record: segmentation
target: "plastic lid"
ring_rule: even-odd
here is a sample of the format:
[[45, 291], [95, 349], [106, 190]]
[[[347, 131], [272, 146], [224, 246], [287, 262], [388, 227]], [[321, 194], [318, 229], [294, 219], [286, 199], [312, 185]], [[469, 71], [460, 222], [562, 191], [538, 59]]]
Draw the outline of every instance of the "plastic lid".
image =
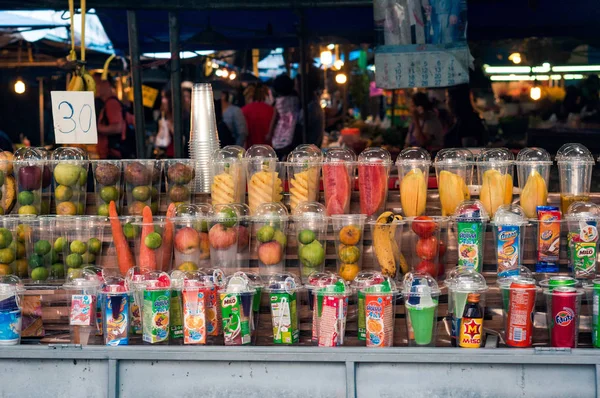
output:
[[445, 148], [438, 152], [435, 158], [434, 164], [445, 165], [460, 166], [469, 165], [473, 158], [473, 154], [469, 150], [462, 148]]
[[105, 279], [105, 283], [102, 289], [103, 292], [108, 293], [127, 293], [130, 291], [127, 284], [125, 279], [121, 277], [113, 276], [115, 277], [109, 277]]
[[482, 221], [489, 220], [489, 217], [482, 203], [478, 200], [474, 200], [470, 201], [465, 201], [460, 204], [457, 208], [455, 212], [454, 217], [459, 221]]
[[52, 153], [52, 160], [63, 160], [61, 161], [70, 160], [75, 160], [84, 161], [88, 159], [87, 153], [81, 149], [76, 147], [60, 147], [55, 149]]
[[73, 273], [69, 272], [64, 283], [63, 288], [68, 289], [84, 289], [99, 288], [102, 283], [102, 281], [95, 270], [90, 267], [85, 267], [87, 268], [82, 269], [80, 273]]
[[558, 164], [572, 163], [575, 162], [577, 163], [594, 164], [595, 162], [593, 157], [589, 150], [583, 145], [578, 143], [569, 143], [563, 145], [557, 152], [556, 156], [556, 160]]
[[552, 286], [552, 287], [565, 286], [565, 283], [567, 283], [572, 287], [579, 286], [581, 282], [578, 280], [572, 277], [566, 276], [555, 276], [547, 279], [542, 280], [539, 282], [539, 286], [543, 288], [549, 288], [550, 286], [551, 281], [556, 281], [560, 284], [556, 286]]
[[316, 271], [309, 274], [307, 281], [308, 285], [306, 287], [311, 290], [329, 285], [334, 283], [339, 277], [337, 274], [327, 271], [322, 272], [320, 271]]
[[313, 220], [325, 220], [327, 216], [326, 213], [326, 207], [322, 204], [318, 202], [301, 202], [293, 209], [293, 215], [295, 220], [304, 220], [308, 221]]
[[503, 278], [497, 280], [497, 283], [501, 288], [506, 289], [511, 288], [513, 283], [518, 283], [530, 285], [533, 284], [534, 286], [531, 287], [532, 290], [537, 282], [534, 278], [527, 277], [523, 275], [516, 275], [511, 277]]
[[176, 209], [176, 217], [207, 217], [212, 216], [214, 211], [212, 206], [208, 204], [179, 204]]
[[486, 150], [482, 152], [478, 159], [478, 162], [483, 163], [490, 163], [509, 164], [514, 161], [514, 156], [511, 151], [506, 148], [492, 148]]
[[154, 271], [149, 271], [143, 275], [144, 287], [148, 290], [154, 290], [171, 289], [171, 280], [170, 276], [166, 272]]
[[248, 276], [243, 272], [236, 272], [235, 274], [227, 278], [226, 285], [225, 293], [254, 293], [256, 290], [249, 280]]
[[538, 164], [551, 165], [552, 163], [550, 154], [546, 150], [542, 148], [532, 147], [528, 147], [530, 148], [525, 148], [520, 151], [517, 156], [517, 164], [535, 163]]
[[259, 274], [253, 272], [245, 271], [244, 273], [249, 281], [249, 283], [253, 286], [258, 289], [263, 287], [264, 286], [264, 282], [262, 278]]
[[398, 290], [394, 281], [390, 278], [377, 271], [360, 271], [351, 283], [351, 287], [356, 290], [361, 291], [364, 293], [397, 293]]
[[252, 159], [271, 158], [277, 161], [277, 156], [275, 150], [271, 146], [265, 145], [253, 145], [245, 152], [244, 158], [248, 159]]
[[336, 278], [330, 283], [323, 286], [318, 287], [317, 292], [318, 295], [333, 295], [348, 296], [352, 294], [352, 290], [349, 285], [345, 280], [340, 277], [336, 275]]
[[479, 273], [472, 268], [468, 267], [459, 269], [458, 272], [449, 279], [447, 279], [445, 283], [449, 290], [456, 292], [483, 292], [488, 289], [486, 281], [483, 275]]
[[5, 275], [0, 277], [0, 296], [12, 295], [17, 294], [21, 294], [25, 292], [24, 284], [22, 282], [17, 276], [13, 275]]
[[566, 217], [568, 219], [587, 219], [591, 218], [594, 219], [600, 217], [600, 206], [594, 203], [590, 202], [574, 202], [569, 206]]
[[428, 151], [422, 148], [418, 147], [410, 147], [405, 149], [400, 152], [397, 158], [396, 164], [399, 165], [431, 164], [431, 157]]
[[238, 215], [236, 208], [228, 204], [219, 204], [214, 206], [214, 214], [212, 218], [214, 222], [221, 223], [226, 223], [232, 226], [237, 223]]
[[352, 162], [356, 161], [356, 155], [351, 149], [338, 147], [328, 149], [326, 153], [324, 163], [348, 162]]
[[211, 283], [218, 288], [223, 288], [226, 284], [226, 280], [225, 275], [221, 269], [217, 268], [209, 268], [202, 270], [204, 274], [201, 278]]
[[235, 209], [236, 213], [241, 217], [245, 217], [250, 216], [250, 208], [247, 204], [243, 203], [236, 203], [228, 205]]
[[266, 221], [275, 219], [282, 220], [287, 220], [288, 214], [286, 207], [282, 203], [278, 202], [271, 202], [267, 203], [264, 203], [258, 206], [255, 213], [256, 220], [261, 220], [266, 219]]
[[299, 290], [302, 286], [301, 281], [294, 275], [290, 273], [277, 273], [269, 276], [268, 282], [265, 286], [265, 291], [275, 293], [287, 293], [291, 294]]
[[497, 209], [492, 222], [496, 225], [521, 225], [527, 222], [527, 218], [525, 214], [524, 210], [521, 206], [514, 204], [507, 205], [502, 205]]
[[46, 156], [40, 152], [38, 148], [28, 147], [22, 147], [17, 149], [14, 154], [13, 161], [32, 160], [45, 160]]
[[311, 144], [303, 144], [298, 146], [289, 154], [287, 158], [288, 162], [294, 163], [321, 162], [323, 158], [323, 154], [321, 150], [315, 145]]
[[385, 149], [380, 147], [372, 147], [364, 150], [358, 157], [358, 161], [363, 164], [374, 164], [378, 165], [382, 164], [387, 165], [391, 164], [391, 156], [389, 152]]
[[436, 305], [433, 298], [439, 296], [440, 290], [436, 281], [429, 274], [423, 273], [410, 273], [410, 272], [405, 275], [403, 282], [403, 293], [406, 305], [411, 306], [415, 306], [417, 305], [427, 307], [431, 307]]

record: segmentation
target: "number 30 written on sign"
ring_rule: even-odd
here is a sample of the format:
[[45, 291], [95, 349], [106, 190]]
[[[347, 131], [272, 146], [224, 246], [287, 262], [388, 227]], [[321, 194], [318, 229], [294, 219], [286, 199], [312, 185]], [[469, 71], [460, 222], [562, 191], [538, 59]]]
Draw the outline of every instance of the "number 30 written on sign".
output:
[[62, 133], [68, 134], [76, 130], [78, 126], [83, 133], [88, 133], [92, 124], [92, 110], [90, 104], [84, 104], [80, 107], [77, 122], [74, 118], [75, 111], [73, 105], [67, 101], [61, 101], [58, 106], [59, 111], [62, 113], [62, 119], [68, 121], [58, 126], [58, 130]]

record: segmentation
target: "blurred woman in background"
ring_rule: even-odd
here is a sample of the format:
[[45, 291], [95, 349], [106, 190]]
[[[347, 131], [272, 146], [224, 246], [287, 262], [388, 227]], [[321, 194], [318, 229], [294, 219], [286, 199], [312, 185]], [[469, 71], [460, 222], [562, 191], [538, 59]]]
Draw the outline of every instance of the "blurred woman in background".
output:
[[246, 121], [247, 129], [246, 147], [248, 148], [253, 145], [262, 144], [268, 144], [267, 138], [270, 128], [274, 113], [274, 108], [266, 103], [269, 96], [269, 89], [263, 83], [256, 83], [248, 86], [244, 91], [244, 96], [246, 105], [241, 108]]

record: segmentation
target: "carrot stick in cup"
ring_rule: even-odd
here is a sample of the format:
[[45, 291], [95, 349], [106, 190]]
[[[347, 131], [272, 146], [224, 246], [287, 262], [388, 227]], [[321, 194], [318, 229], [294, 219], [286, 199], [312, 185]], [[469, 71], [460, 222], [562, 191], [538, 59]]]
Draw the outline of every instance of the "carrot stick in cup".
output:
[[130, 268], [135, 267], [135, 260], [128, 243], [119, 220], [115, 201], [111, 201], [108, 208], [113, 239], [116, 250], [118, 266], [121, 274], [124, 276]]

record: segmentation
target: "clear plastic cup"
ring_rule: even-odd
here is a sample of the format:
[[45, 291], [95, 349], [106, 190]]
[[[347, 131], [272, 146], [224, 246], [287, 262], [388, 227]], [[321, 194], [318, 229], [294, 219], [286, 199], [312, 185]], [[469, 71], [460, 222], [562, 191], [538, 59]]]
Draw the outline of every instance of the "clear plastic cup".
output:
[[192, 272], [202, 268], [206, 268], [210, 266], [211, 251], [209, 243], [209, 219], [213, 216], [212, 208], [206, 212], [198, 214], [194, 216], [180, 216], [170, 219], [174, 227], [174, 243], [173, 247], [174, 253], [174, 261], [172, 269], [187, 272]]
[[512, 202], [513, 182], [513, 172], [514, 156], [507, 148], [493, 148], [484, 151], [479, 158], [477, 163], [478, 177], [480, 185], [479, 199], [483, 204], [485, 209], [492, 218], [498, 207], [504, 204], [509, 204]]
[[248, 205], [241, 203], [235, 203], [230, 205], [228, 205], [236, 210], [238, 223], [237, 230], [237, 240], [238, 244], [237, 251], [237, 267], [239, 271], [243, 271], [248, 274], [250, 267], [251, 249], [250, 240], [250, 236], [252, 229], [252, 218], [250, 214], [250, 210]]
[[20, 279], [13, 275], [0, 276], [0, 330], [3, 330], [0, 334], [0, 346], [13, 345], [19, 345], [21, 340], [21, 332], [23, 315], [22, 310], [23, 297], [25, 289]]
[[[135, 251], [135, 240], [139, 238], [141, 231], [139, 227], [133, 224], [143, 221], [141, 216], [121, 216], [114, 218], [109, 217], [104, 224], [104, 233], [105, 241], [102, 246], [102, 250], [100, 254], [96, 256], [96, 264], [102, 267], [105, 271], [109, 271], [124, 277], [129, 267], [124, 263], [119, 265], [119, 257], [124, 258], [127, 254], [123, 254], [123, 250], [129, 250], [133, 258]], [[116, 242], [119, 240], [114, 236], [115, 232], [123, 235], [127, 244], [125, 247], [117, 247]]]
[[526, 278], [521, 275], [512, 277], [498, 279], [497, 283], [500, 289], [503, 302], [503, 316], [505, 333], [504, 339], [507, 346], [525, 348], [532, 346], [533, 322], [533, 313], [535, 309], [535, 305], [537, 289], [535, 279]]
[[577, 201], [589, 201], [592, 173], [595, 162], [593, 156], [587, 148], [581, 144], [577, 143], [570, 143], [562, 146], [558, 151], [556, 155], [556, 161], [558, 166], [560, 183], [561, 197], [561, 210], [565, 215], [570, 204]]
[[523, 260], [525, 229], [528, 224], [524, 210], [521, 206], [515, 205], [502, 205], [497, 210], [492, 223], [494, 234], [498, 277], [507, 277], [520, 274], [520, 266]]
[[318, 288], [315, 292], [316, 296], [317, 328], [316, 326], [317, 341], [317, 345], [321, 347], [332, 347], [344, 345], [345, 332], [348, 309], [348, 301], [350, 296], [352, 296], [352, 290], [346, 281], [338, 276], [336, 276], [334, 282]]
[[403, 282], [403, 295], [405, 304], [409, 346], [436, 346], [437, 330], [437, 315], [440, 290], [435, 280], [429, 274], [415, 273], [409, 273], [405, 275]]
[[169, 269], [171, 263], [173, 251], [173, 246], [166, 243], [173, 240], [173, 236], [167, 236], [168, 231], [165, 230], [166, 224], [166, 217], [160, 216], [154, 217], [152, 223], [146, 223], [142, 221], [130, 223], [141, 233], [134, 240], [136, 264], [145, 272]]
[[349, 213], [354, 183], [354, 175], [356, 164], [356, 155], [352, 150], [345, 148], [332, 148], [327, 151], [322, 169], [323, 169], [323, 183], [325, 199], [325, 205], [329, 216]]
[[245, 152], [243, 148], [236, 146], [227, 146], [218, 150], [213, 153], [211, 163], [212, 170], [211, 199], [213, 205], [220, 204], [245, 203], [246, 185], [246, 175], [244, 168], [243, 160]]
[[137, 216], [142, 215], [143, 208], [147, 206], [151, 206], [153, 173], [155, 172], [156, 161], [152, 160], [125, 160], [123, 164], [125, 189], [127, 206], [127, 214]]
[[294, 224], [297, 243], [297, 252], [300, 270], [300, 275], [303, 282], [307, 280], [309, 275], [316, 271], [322, 272], [324, 269], [326, 254], [327, 232], [329, 222], [324, 205], [317, 202], [301, 202], [295, 207], [293, 215]]
[[439, 259], [440, 249], [442, 244], [440, 239], [441, 233], [441, 224], [447, 221], [447, 217], [438, 217], [421, 216], [419, 217], [405, 219], [406, 226], [403, 233], [402, 238], [403, 243], [401, 247], [404, 258], [408, 263], [408, 268], [413, 272], [428, 274], [436, 279], [442, 270]]
[[162, 182], [163, 171], [164, 167], [164, 160], [157, 160], [153, 162], [152, 178], [151, 195], [150, 202], [150, 206], [153, 214], [158, 216], [161, 202], [160, 197]]
[[472, 201], [466, 201], [459, 205], [455, 212], [454, 219], [456, 226], [458, 261], [458, 268], [468, 267], [473, 268], [478, 272], [481, 272], [483, 265], [486, 229], [489, 218], [483, 204], [477, 200]]
[[566, 286], [560, 286], [552, 289], [548, 289], [544, 290], [547, 305], [546, 316], [550, 342], [550, 346], [561, 348], [577, 348], [581, 310], [581, 301], [585, 290]]
[[244, 155], [244, 164], [246, 172], [248, 188], [248, 202], [252, 216], [255, 215], [259, 206], [264, 203], [281, 202], [283, 198], [283, 193], [285, 177], [285, 164], [278, 161], [274, 150], [270, 146], [264, 145], [253, 145]]
[[387, 199], [389, 174], [392, 163], [390, 155], [388, 151], [382, 148], [372, 147], [364, 150], [358, 157], [358, 179], [360, 206], [360, 212], [367, 215], [369, 220], [377, 217], [381, 212], [385, 210]]
[[[12, 274], [22, 278], [28, 278], [27, 242], [31, 237], [32, 232], [34, 228], [34, 222], [38, 217], [34, 215], [5, 215], [0, 218], [0, 231], [2, 231], [0, 241], [0, 275], [7, 275]], [[45, 270], [40, 272], [45, 274]]]
[[424, 149], [417, 147], [412, 147], [402, 150], [399, 154], [396, 163], [398, 169], [400, 196], [403, 214], [407, 217], [416, 217], [425, 213], [426, 209], [427, 195], [429, 176], [429, 171], [431, 164], [431, 158], [429, 153]]
[[366, 217], [364, 214], [357, 214], [339, 215], [331, 216], [333, 226], [335, 241], [337, 272], [345, 281], [352, 281], [361, 270], [363, 261], [364, 252], [363, 248], [364, 228]]
[[59, 254], [62, 248], [65, 267], [65, 275], [68, 275], [69, 271], [73, 269], [80, 269], [87, 266], [96, 264], [97, 256], [101, 255], [104, 236], [104, 232], [106, 227], [106, 218], [97, 216], [78, 216], [66, 218], [57, 217], [57, 226], [59, 231], [61, 231], [61, 236], [56, 239], [63, 242], [54, 242], [54, 250]]
[[130, 312], [129, 308], [130, 298], [130, 292], [123, 278], [117, 277], [106, 278], [101, 295], [102, 309], [102, 316], [104, 343], [109, 346], [129, 345], [130, 317]]
[[141, 310], [142, 320], [142, 328], [143, 342], [149, 344], [169, 344], [170, 329], [171, 281], [169, 274], [158, 271], [150, 271], [142, 274], [142, 286], [143, 298]]
[[469, 185], [471, 184], [472, 176], [472, 153], [466, 149], [462, 148], [448, 148], [440, 150], [436, 156], [434, 164], [436, 172], [437, 182], [443, 216], [449, 216], [453, 214], [458, 206], [464, 201], [470, 199]]
[[248, 280], [251, 286], [255, 289], [255, 293], [253, 301], [252, 309], [253, 313], [252, 324], [252, 338], [253, 344], [256, 344], [259, 336], [258, 325], [259, 327], [260, 313], [261, 303], [262, 297], [262, 293], [265, 287], [265, 282], [259, 274], [253, 272], [245, 271], [241, 271], [245, 276]]
[[220, 298], [220, 294], [226, 290], [227, 280], [223, 271], [219, 269], [210, 268], [200, 270], [205, 274], [201, 280], [207, 284], [209, 283], [213, 285], [207, 295], [206, 308], [207, 335], [210, 343], [217, 343], [222, 335], [222, 331], [223, 325], [222, 320]]
[[320, 188], [320, 181], [321, 165], [323, 157], [321, 150], [313, 144], [304, 144], [295, 148], [288, 156], [287, 173], [289, 188], [289, 203], [290, 211], [293, 213], [298, 205], [303, 202], [315, 202], [319, 200]]
[[317, 271], [310, 274], [305, 285], [308, 293], [308, 297], [309, 309], [312, 315], [312, 330], [311, 341], [316, 344], [318, 343], [318, 337], [317, 333], [319, 317], [318, 316], [318, 306], [317, 291], [321, 288], [335, 283], [335, 281], [340, 277], [331, 272], [327, 271], [321, 272]]
[[405, 222], [402, 217], [391, 212], [384, 212], [379, 217], [377, 221], [368, 222], [372, 236], [372, 249], [373, 263], [378, 264], [382, 273], [386, 276], [396, 279], [399, 273], [405, 273], [409, 269], [401, 269], [406, 262], [402, 253], [403, 230]]
[[398, 295], [398, 290], [393, 279], [385, 276], [377, 271], [360, 272], [352, 283], [353, 290], [357, 291], [358, 297], [357, 304], [358, 322], [358, 339], [366, 342], [366, 347], [392, 347], [394, 343], [395, 315], [396, 309], [396, 299]]
[[223, 332], [225, 345], [248, 345], [252, 343], [253, 306], [253, 302], [255, 295], [255, 289], [244, 273], [238, 272], [228, 278], [226, 288], [220, 293], [221, 311], [223, 322]]
[[524, 210], [527, 218], [537, 218], [537, 206], [545, 206], [547, 202], [550, 171], [552, 164], [551, 158], [549, 153], [543, 149], [534, 147], [522, 149], [517, 156], [517, 161], [516, 161], [518, 180], [520, 192], [520, 203]]
[[42, 192], [40, 208], [40, 214], [48, 214], [50, 210], [52, 185], [52, 177], [51, 164], [47, 161], [51, 160], [51, 153], [43, 147], [21, 147], [15, 151], [12, 162], [5, 160], [0, 160], [0, 171], [2, 174], [0, 179], [2, 192], [2, 197], [6, 198], [5, 178], [11, 174], [6, 172], [10, 162], [10, 169], [13, 169], [13, 162], [30, 161], [43, 161], [42, 182]]
[[190, 159], [169, 159], [164, 162], [165, 167], [167, 198], [167, 204], [174, 203], [177, 205], [192, 202], [195, 173], [195, 163]]
[[[52, 173], [50, 161], [52, 157], [52, 153], [44, 147], [37, 147], [35, 148], [41, 156], [41, 160], [45, 160], [44, 168], [42, 176], [42, 193], [41, 210], [41, 214], [44, 215], [50, 214], [51, 205], [52, 199]], [[1, 170], [1, 163], [0, 168]]]
[[569, 230], [568, 241], [569, 263], [572, 269], [573, 276], [578, 279], [594, 279], [596, 275], [599, 237], [598, 236], [598, 225], [600, 221], [600, 206], [589, 202], [574, 202], [569, 207], [568, 212], [565, 216]]
[[469, 294], [479, 294], [481, 307], [485, 312], [485, 294], [488, 289], [486, 281], [484, 276], [473, 269], [468, 268], [458, 269], [456, 273], [445, 281], [449, 293], [448, 298], [448, 313], [452, 319], [451, 337], [453, 346], [460, 346], [459, 339], [461, 328], [461, 322]]
[[584, 284], [583, 288], [586, 294], [586, 298], [588, 310], [588, 314], [591, 320], [591, 328], [592, 346], [595, 348], [600, 348], [600, 306], [592, 304], [600, 302], [600, 279], [595, 279]]
[[[13, 162], [14, 171], [16, 179], [17, 189], [17, 213], [20, 215], [37, 215], [41, 214], [42, 191], [42, 177], [46, 162], [41, 160], [22, 160]], [[60, 195], [55, 195], [58, 207]], [[75, 215], [76, 210], [76, 206], [73, 206], [74, 213], [71, 215]]]
[[181, 317], [183, 332], [183, 344], [186, 345], [206, 344], [207, 340], [207, 324], [206, 320], [207, 298], [213, 286], [211, 282], [205, 278], [205, 274], [200, 271], [184, 272], [184, 279], [181, 291], [182, 306]]
[[96, 197], [97, 215], [109, 217], [108, 206], [111, 201], [115, 202], [118, 214], [121, 214], [123, 202], [122, 173], [122, 162], [119, 160], [93, 160], [91, 162], [94, 179], [95, 193]]
[[238, 244], [239, 230], [238, 215], [236, 209], [230, 205], [223, 204], [221, 205], [214, 205], [214, 213], [209, 219], [209, 226], [208, 239], [210, 250], [210, 260], [212, 267], [220, 267], [228, 276], [238, 270]]
[[28, 275], [34, 283], [39, 283], [49, 279], [65, 279], [65, 271], [64, 262], [66, 258], [66, 245], [54, 245], [58, 238], [64, 236], [60, 229], [61, 225], [57, 219], [61, 216], [42, 216], [38, 217], [30, 217], [26, 219], [19, 219], [17, 222], [21, 224], [23, 228], [29, 228], [31, 232], [26, 235], [25, 243], [17, 242], [18, 247], [17, 252], [22, 249], [23, 243], [27, 254]]
[[270, 275], [264, 289], [269, 295], [269, 299], [273, 330], [273, 343], [290, 345], [298, 343], [300, 333], [298, 317], [298, 313], [297, 292], [301, 289], [302, 285], [301, 281], [295, 276], [289, 273], [279, 273]]
[[[81, 215], [86, 215], [87, 185], [89, 166], [89, 159], [86, 151], [80, 148], [74, 147], [61, 147], [56, 149], [52, 153], [52, 157], [54, 188], [54, 193], [57, 215]], [[58, 190], [64, 190], [65, 196], [58, 195]]]
[[102, 285], [102, 281], [94, 271], [90, 269], [83, 269], [81, 273], [72, 273], [68, 275], [63, 288], [66, 291], [69, 303], [69, 320], [71, 343], [74, 344], [89, 345], [91, 336], [92, 338], [97, 332], [96, 316], [98, 296]]
[[[0, 192], [2, 200], [0, 200], [0, 214], [3, 215], [8, 214], [10, 209], [7, 205], [11, 205], [7, 202], [8, 192], [12, 191], [16, 187], [14, 186], [15, 182], [14, 177], [12, 177], [13, 167], [13, 160], [7, 160], [6, 157], [11, 155], [4, 155], [4, 158], [0, 158]], [[4, 152], [0, 151], [0, 156], [5, 153], [8, 154], [11, 152]]]
[[264, 203], [257, 208], [254, 215], [254, 235], [256, 243], [256, 251], [258, 258], [260, 275], [264, 276], [276, 273], [284, 273], [285, 267], [287, 244], [288, 220], [288, 214], [284, 205], [280, 203]]

